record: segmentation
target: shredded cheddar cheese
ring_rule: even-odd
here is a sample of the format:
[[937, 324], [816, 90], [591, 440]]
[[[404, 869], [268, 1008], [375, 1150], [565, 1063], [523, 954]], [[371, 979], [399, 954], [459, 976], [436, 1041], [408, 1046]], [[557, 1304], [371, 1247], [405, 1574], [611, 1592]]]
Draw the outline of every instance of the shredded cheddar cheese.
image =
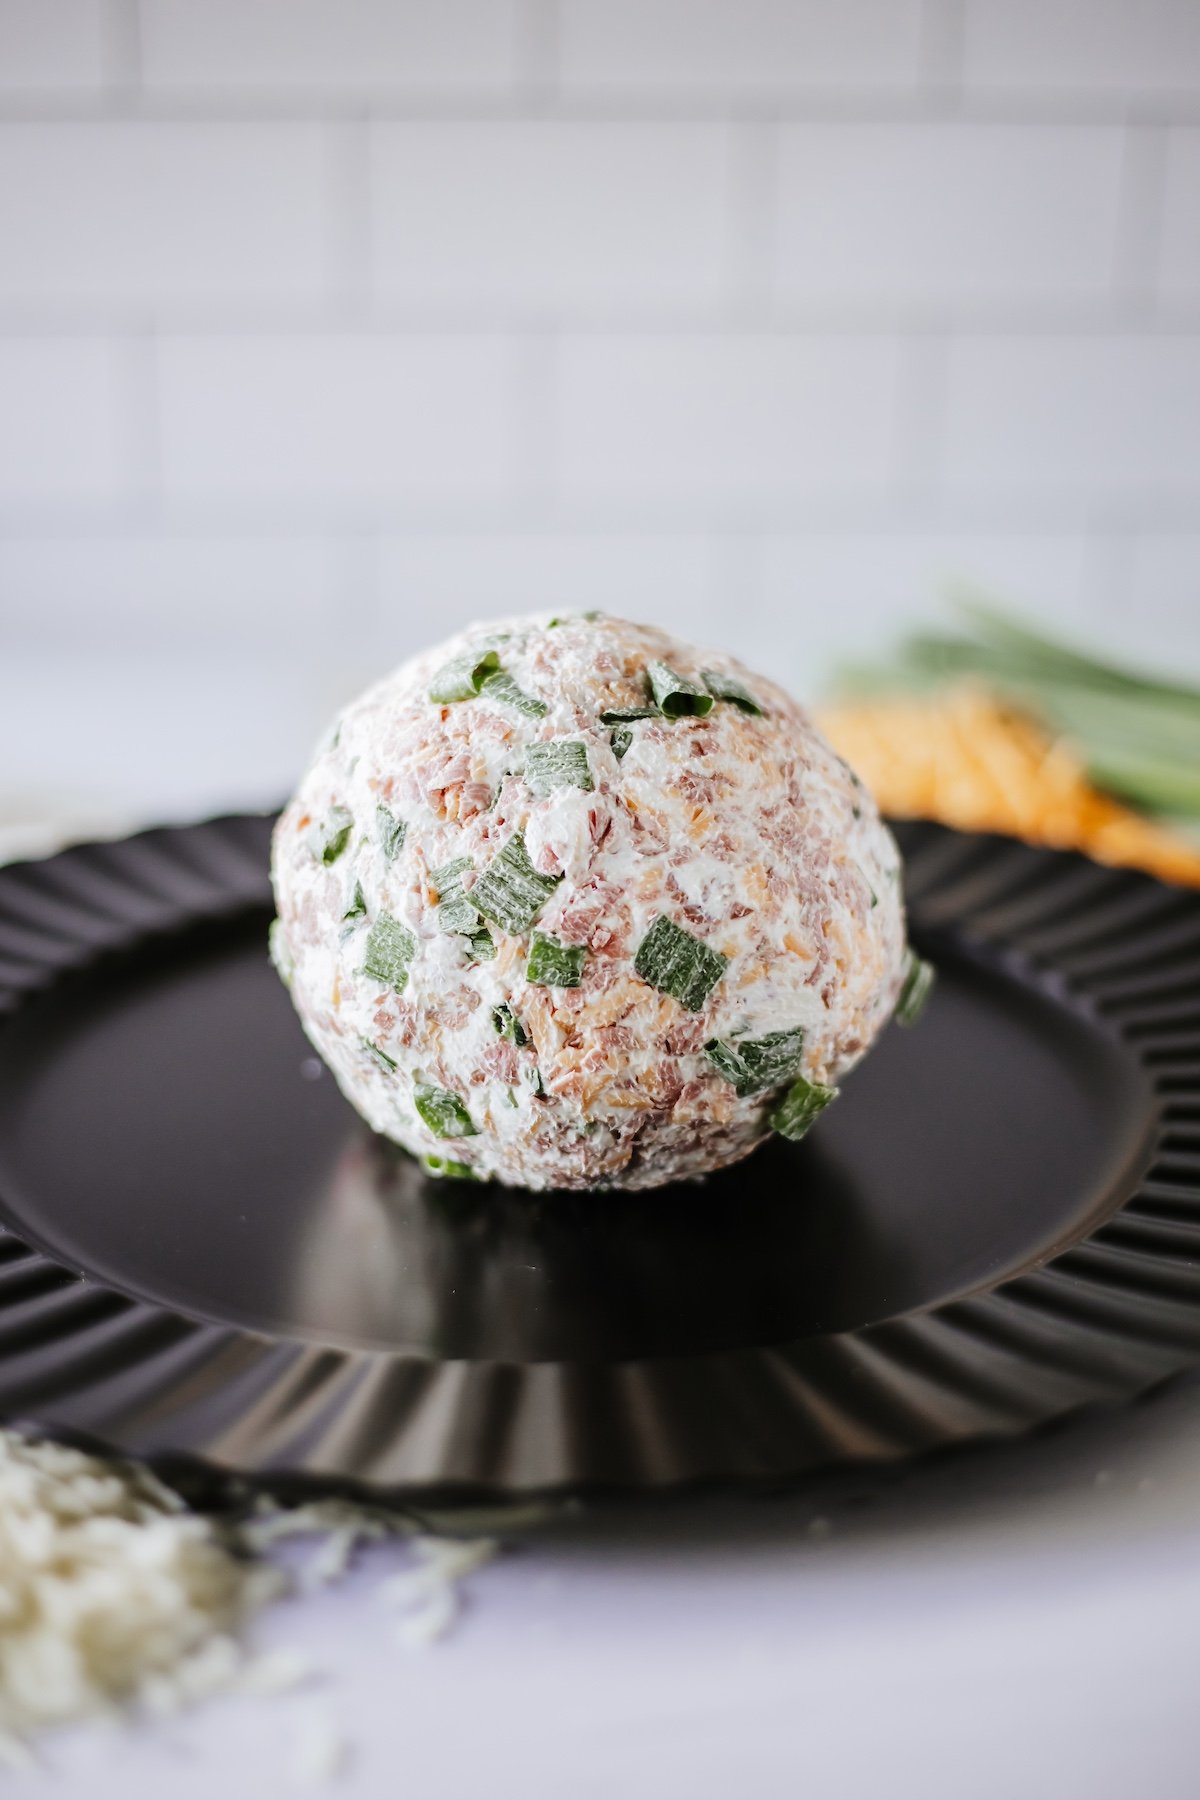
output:
[[896, 817], [931, 818], [963, 830], [999, 832], [1051, 847], [1077, 849], [1103, 863], [1140, 869], [1169, 882], [1200, 887], [1200, 851], [1164, 826], [1142, 816], [1092, 786], [1070, 744], [973, 683], [963, 683], [928, 697], [892, 697], [830, 706], [819, 713], [819, 722], [831, 741], [871, 789], [882, 810]]

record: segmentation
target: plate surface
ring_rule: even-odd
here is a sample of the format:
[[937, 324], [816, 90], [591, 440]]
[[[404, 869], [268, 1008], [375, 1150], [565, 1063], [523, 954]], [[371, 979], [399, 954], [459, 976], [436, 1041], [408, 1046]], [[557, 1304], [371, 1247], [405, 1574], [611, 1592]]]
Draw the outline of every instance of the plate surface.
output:
[[1200, 1358], [1200, 897], [1066, 856], [926, 825], [902, 826], [913, 936], [941, 970], [933, 1003], [914, 1031], [889, 1030], [803, 1145], [776, 1142], [710, 1182], [642, 1195], [534, 1195], [434, 1180], [367, 1133], [312, 1055], [265, 955], [267, 820], [255, 816], [155, 832], [0, 872], [0, 1407], [143, 1455], [193, 1455], [225, 1468], [395, 1487], [500, 1492], [790, 1477], [832, 1461], [894, 1458], [975, 1435], [1013, 1433], [1090, 1402], [1125, 1398]]

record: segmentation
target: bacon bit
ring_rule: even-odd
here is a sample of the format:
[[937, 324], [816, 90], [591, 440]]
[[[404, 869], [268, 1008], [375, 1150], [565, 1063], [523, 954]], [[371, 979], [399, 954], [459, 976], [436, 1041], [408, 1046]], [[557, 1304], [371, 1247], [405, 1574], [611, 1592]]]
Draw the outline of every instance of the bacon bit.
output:
[[670, 834], [667, 822], [660, 814], [644, 806], [637, 811], [633, 819], [633, 840], [635, 848], [643, 855], [667, 851], [670, 841]]
[[675, 901], [677, 908], [690, 923], [698, 927], [709, 926], [712, 922], [705, 911], [689, 899], [674, 873], [669, 871], [666, 878], [667, 890]]
[[711, 804], [716, 798], [717, 783], [712, 773], [708, 769], [699, 770], [685, 767], [677, 776], [675, 786], [680, 794], [694, 804]]
[[664, 1037], [663, 1044], [664, 1048], [673, 1055], [685, 1055], [697, 1052], [701, 1049], [709, 1034], [708, 1029], [700, 1019], [689, 1019], [674, 1024]]
[[462, 1029], [481, 1002], [480, 993], [465, 985], [461, 985], [441, 998], [430, 1003], [428, 1009], [429, 1016], [441, 1024], [447, 1029], [456, 1031]]
[[563, 942], [573, 944], [588, 943], [599, 922], [617, 898], [614, 890], [598, 879], [593, 879], [564, 905], [558, 920], [557, 933]]
[[311, 815], [306, 812], [297, 819], [295, 828], [299, 831], [310, 825], [312, 821]]
[[480, 1058], [481, 1068], [506, 1085], [515, 1085], [519, 1077], [520, 1069], [520, 1059], [515, 1045], [507, 1041], [499, 1040], [484, 1051]]
[[491, 800], [491, 791], [487, 784], [473, 780], [463, 787], [460, 797], [458, 817], [462, 819], [474, 817], [488, 810]]
[[316, 893], [310, 890], [301, 901], [289, 923], [289, 936], [293, 943], [316, 945], [323, 941], [324, 925], [322, 915], [318, 907]]

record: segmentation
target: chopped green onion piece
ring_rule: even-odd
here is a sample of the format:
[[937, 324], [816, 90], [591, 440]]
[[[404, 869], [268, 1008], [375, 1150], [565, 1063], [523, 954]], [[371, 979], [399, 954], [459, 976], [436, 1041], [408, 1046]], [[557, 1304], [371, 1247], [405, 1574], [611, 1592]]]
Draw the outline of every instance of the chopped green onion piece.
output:
[[492, 1024], [497, 1034], [502, 1038], [507, 1039], [520, 1048], [528, 1043], [528, 1036], [519, 1020], [506, 1004], [502, 1003], [492, 1009]]
[[364, 1037], [359, 1039], [360, 1045], [383, 1070], [388, 1073], [394, 1073], [398, 1065], [378, 1045]]
[[290, 989], [294, 975], [294, 964], [283, 934], [282, 920], [275, 918], [271, 922], [268, 932], [268, 949], [271, 962], [284, 985]]
[[769, 1115], [769, 1124], [781, 1135], [795, 1141], [804, 1137], [821, 1112], [837, 1097], [838, 1090], [817, 1084], [800, 1077], [795, 1081], [781, 1101]]
[[416, 940], [409, 930], [389, 915], [381, 914], [372, 927], [367, 939], [362, 973], [375, 979], [399, 993], [407, 984], [410, 965], [416, 948]]
[[367, 909], [361, 883], [356, 881], [352, 901], [342, 916], [343, 924], [341, 935], [343, 939], [352, 934], [356, 921], [366, 917]]
[[734, 1044], [712, 1039], [704, 1048], [708, 1057], [734, 1085], [740, 1097], [766, 1092], [779, 1087], [800, 1073], [804, 1040], [803, 1028], [796, 1027], [788, 1030], [770, 1033], [756, 1039], [743, 1039]]
[[421, 1119], [434, 1134], [443, 1138], [456, 1138], [477, 1135], [477, 1129], [460, 1097], [452, 1091], [420, 1082], [414, 1088], [414, 1105]]
[[594, 785], [588, 761], [586, 744], [579, 740], [560, 739], [529, 744], [526, 749], [524, 770], [526, 782], [535, 796], [544, 797], [555, 789], [572, 786], [585, 791], [593, 790]]
[[687, 715], [706, 716], [714, 705], [714, 696], [678, 674], [667, 665], [659, 661], [652, 661], [647, 668], [647, 677], [655, 702], [668, 719]]
[[702, 678], [709, 692], [715, 699], [731, 703], [748, 714], [762, 716], [764, 709], [746, 689], [732, 676], [721, 671], [703, 670]]
[[747, 1077], [747, 1071], [735, 1048], [717, 1039], [707, 1041], [704, 1047], [705, 1054], [718, 1070], [742, 1093], [742, 1085]]
[[622, 760], [631, 746], [633, 739], [633, 734], [627, 726], [614, 728], [610, 735], [610, 745], [617, 760]]
[[638, 975], [656, 989], [669, 995], [690, 1011], [699, 1011], [710, 993], [724, 973], [728, 959], [685, 931], [664, 915], [658, 915], [636, 951], [634, 966]]
[[473, 868], [471, 857], [461, 857], [430, 871], [430, 881], [440, 897], [436, 911], [436, 920], [439, 930], [448, 933], [471, 934], [479, 926], [479, 915], [474, 903], [463, 893], [462, 876]]
[[533, 1064], [526, 1072], [525, 1079], [535, 1095], [540, 1098], [545, 1097], [545, 1088], [540, 1069], [537, 1064]]
[[507, 1105], [512, 1109], [519, 1109], [519, 1104], [515, 1090], [510, 1086], [505, 1089], [505, 1100]]
[[608, 709], [599, 714], [601, 724], [622, 724], [650, 718], [659, 718], [663, 716], [661, 709], [656, 705], [643, 705]]
[[903, 982], [894, 1015], [896, 1022], [903, 1027], [914, 1025], [926, 1006], [937, 973], [932, 965], [918, 956], [910, 947], [907, 952]]
[[526, 967], [526, 976], [529, 983], [564, 988], [579, 987], [588, 951], [585, 946], [565, 945], [550, 935], [534, 931]]
[[499, 656], [495, 650], [479, 653], [469, 650], [446, 664], [432, 676], [427, 697], [436, 703], [450, 703], [468, 700], [478, 695], [485, 682], [499, 670]]
[[430, 881], [441, 899], [453, 897], [454, 890], [461, 890], [463, 874], [472, 868], [472, 860], [468, 855], [455, 859], [430, 871]]
[[497, 953], [495, 942], [490, 933], [485, 927], [470, 933], [470, 945], [469, 962], [476, 962], [493, 960]]
[[407, 823], [393, 814], [387, 806], [381, 804], [375, 809], [380, 843], [385, 858], [389, 861], [394, 860], [404, 845], [407, 829]]
[[479, 912], [509, 933], [520, 934], [528, 930], [554, 891], [561, 877], [543, 876], [534, 871], [521, 832], [513, 834], [477, 880], [471, 894], [472, 902]]
[[353, 817], [349, 810], [340, 806], [334, 806], [318, 839], [318, 858], [327, 866], [334, 864], [347, 848], [353, 827]]
[[426, 1172], [433, 1178], [440, 1178], [477, 1181], [481, 1179], [475, 1170], [463, 1162], [432, 1153], [422, 1155], [421, 1162]]
[[602, 609], [595, 608], [584, 611], [581, 616], [584, 621], [589, 622], [595, 622], [606, 617]]
[[510, 706], [527, 717], [536, 718], [544, 716], [549, 711], [545, 703], [533, 696], [526, 694], [518, 685], [511, 675], [502, 670], [487, 676], [481, 691], [486, 690], [486, 697]]

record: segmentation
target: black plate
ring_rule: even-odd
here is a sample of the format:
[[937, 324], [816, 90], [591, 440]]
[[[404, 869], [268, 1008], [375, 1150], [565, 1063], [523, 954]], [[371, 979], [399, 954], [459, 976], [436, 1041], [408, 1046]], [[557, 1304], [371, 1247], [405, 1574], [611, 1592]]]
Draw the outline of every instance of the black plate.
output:
[[711, 1182], [643, 1195], [534, 1195], [431, 1180], [362, 1127], [313, 1057], [265, 955], [267, 819], [241, 818], [152, 833], [0, 872], [0, 1325], [0, 1408], [146, 1455], [199, 1457], [226, 1469], [401, 1487], [508, 1491], [790, 1477], [834, 1460], [893, 1458], [976, 1435], [1018, 1432], [1090, 1401], [1128, 1397], [1200, 1356], [1200, 897], [1066, 856], [926, 825], [902, 827], [914, 937], [941, 969], [934, 1002], [915, 1031], [890, 1030], [804, 1144], [774, 1143]]

